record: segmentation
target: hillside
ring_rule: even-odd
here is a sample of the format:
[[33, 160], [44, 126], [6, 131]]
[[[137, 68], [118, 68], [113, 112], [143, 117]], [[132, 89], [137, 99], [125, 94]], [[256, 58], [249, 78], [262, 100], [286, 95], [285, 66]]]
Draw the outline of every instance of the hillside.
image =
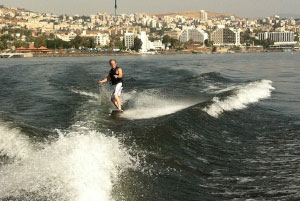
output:
[[[160, 17], [167, 16], [174, 16], [179, 15], [192, 18], [200, 18], [200, 10], [196, 10], [198, 11], [186, 11], [171, 13], [160, 14], [156, 14], [154, 15]], [[239, 17], [233, 14], [227, 13], [215, 13], [207, 11], [208, 15], [208, 19], [209, 19], [217, 17], [226, 17], [235, 16], [236, 18], [240, 18]]]

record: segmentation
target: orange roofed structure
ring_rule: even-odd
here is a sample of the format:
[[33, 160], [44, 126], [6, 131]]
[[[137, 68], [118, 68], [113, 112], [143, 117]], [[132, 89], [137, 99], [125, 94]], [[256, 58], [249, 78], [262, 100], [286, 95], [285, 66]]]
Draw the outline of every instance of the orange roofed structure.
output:
[[36, 48], [32, 46], [32, 47], [27, 48], [21, 47], [16, 49], [16, 52], [19, 53], [30, 53], [28, 52], [35, 53], [47, 53], [52, 51], [47, 48], [43, 46], [39, 47], [41, 48]]

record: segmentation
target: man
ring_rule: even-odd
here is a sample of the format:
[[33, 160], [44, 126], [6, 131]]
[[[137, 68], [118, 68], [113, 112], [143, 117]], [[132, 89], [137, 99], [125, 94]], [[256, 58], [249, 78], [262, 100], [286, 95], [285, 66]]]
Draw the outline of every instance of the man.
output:
[[119, 67], [117, 67], [116, 60], [114, 59], [109, 60], [109, 62], [111, 69], [107, 77], [97, 83], [101, 85], [108, 81], [110, 81], [114, 89], [111, 95], [111, 100], [112, 102], [119, 111], [123, 112], [122, 108], [121, 107], [121, 103], [120, 98], [121, 92], [123, 88], [123, 84], [122, 80], [123, 76], [122, 69]]

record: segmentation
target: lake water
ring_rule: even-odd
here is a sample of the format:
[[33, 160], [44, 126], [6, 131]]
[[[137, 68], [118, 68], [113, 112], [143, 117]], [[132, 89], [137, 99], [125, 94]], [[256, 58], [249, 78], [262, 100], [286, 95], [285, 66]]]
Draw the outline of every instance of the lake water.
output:
[[300, 174], [300, 53], [256, 53], [254, 54], [242, 54], [123, 56], [115, 57], [124, 74], [124, 88], [121, 98], [124, 104], [124, 113], [118, 116], [109, 116], [113, 107], [110, 101], [110, 85], [97, 86], [97, 81], [106, 77], [110, 68], [108, 64], [109, 57], [92, 57], [0, 59], [0, 200], [23, 200], [121, 201], [163, 201], [228, 200], [299, 200]]

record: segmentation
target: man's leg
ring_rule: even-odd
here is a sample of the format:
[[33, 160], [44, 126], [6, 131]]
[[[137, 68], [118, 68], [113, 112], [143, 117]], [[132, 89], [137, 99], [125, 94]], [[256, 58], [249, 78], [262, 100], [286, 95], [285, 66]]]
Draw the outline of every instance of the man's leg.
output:
[[112, 103], [114, 104], [117, 109], [118, 109], [118, 103], [116, 99], [115, 98], [111, 98]]
[[120, 111], [121, 109], [121, 103], [120, 99], [118, 95], [115, 95], [115, 99], [117, 103], [117, 107]]

